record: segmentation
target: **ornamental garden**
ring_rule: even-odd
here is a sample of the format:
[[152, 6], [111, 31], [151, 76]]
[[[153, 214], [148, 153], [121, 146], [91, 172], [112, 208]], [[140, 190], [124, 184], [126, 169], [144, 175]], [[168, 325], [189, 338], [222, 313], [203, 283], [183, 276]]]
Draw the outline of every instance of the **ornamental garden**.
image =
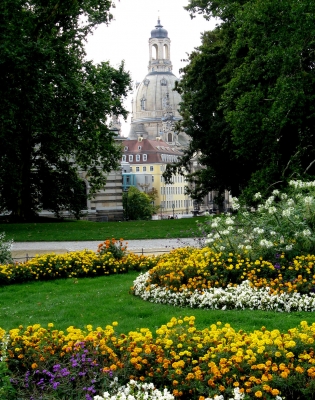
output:
[[64, 332], [52, 323], [45, 326], [37, 324], [1, 329], [0, 399], [84, 399], [88, 400], [177, 399], [215, 400], [238, 399], [315, 399], [315, 324], [304, 321], [286, 331], [261, 329], [252, 331], [235, 330], [230, 324], [223, 324], [217, 321], [205, 329], [197, 330], [193, 308], [228, 310], [240, 309], [271, 310], [280, 314], [296, 311], [306, 311], [314, 315], [315, 307], [315, 182], [292, 181], [286, 194], [275, 190], [267, 200], [262, 201], [260, 194], [256, 194], [254, 208], [249, 210], [234, 198], [232, 215], [209, 216], [200, 227], [200, 232], [205, 232], [204, 246], [181, 248], [159, 256], [138, 256], [128, 251], [121, 241], [108, 240], [101, 244], [96, 252], [84, 251], [59, 255], [48, 254], [20, 264], [4, 263], [0, 266], [1, 286], [38, 280], [75, 279], [116, 274], [126, 274], [131, 271], [139, 272], [130, 291], [130, 296], [138, 296], [145, 301], [190, 308], [192, 317], [171, 318], [154, 332], [142, 327], [140, 321], [138, 330], [117, 334], [117, 321], [105, 327], [86, 326], [83, 330], [70, 325]]

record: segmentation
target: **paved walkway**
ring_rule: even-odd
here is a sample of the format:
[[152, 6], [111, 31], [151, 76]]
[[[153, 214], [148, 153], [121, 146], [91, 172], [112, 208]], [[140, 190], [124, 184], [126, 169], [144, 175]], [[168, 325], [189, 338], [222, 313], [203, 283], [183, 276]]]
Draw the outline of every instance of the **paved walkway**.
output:
[[[21, 258], [32, 257], [38, 254], [44, 254], [50, 252], [61, 253], [86, 249], [96, 251], [98, 246], [102, 241], [68, 241], [66, 242], [14, 242], [11, 251], [13, 257], [17, 259]], [[127, 241], [127, 248], [135, 253], [156, 254], [170, 251], [171, 249], [190, 245], [194, 247], [194, 239], [190, 238], [185, 239], [163, 239], [141, 240], [133, 240]]]

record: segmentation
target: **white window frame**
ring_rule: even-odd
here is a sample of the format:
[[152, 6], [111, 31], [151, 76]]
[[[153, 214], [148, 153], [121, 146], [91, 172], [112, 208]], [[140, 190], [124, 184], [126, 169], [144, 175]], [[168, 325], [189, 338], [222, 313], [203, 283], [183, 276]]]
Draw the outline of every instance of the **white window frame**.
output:
[[133, 155], [129, 155], [129, 162], [133, 162]]

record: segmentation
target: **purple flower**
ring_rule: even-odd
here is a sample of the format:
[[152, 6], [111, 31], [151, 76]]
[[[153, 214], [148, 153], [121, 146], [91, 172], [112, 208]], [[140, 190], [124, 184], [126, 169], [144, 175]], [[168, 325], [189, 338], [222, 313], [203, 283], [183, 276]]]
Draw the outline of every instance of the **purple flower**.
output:
[[54, 390], [56, 390], [60, 384], [60, 382], [54, 382], [52, 386]]
[[280, 269], [281, 267], [282, 266], [278, 263], [277, 263], [274, 265], [275, 269]]

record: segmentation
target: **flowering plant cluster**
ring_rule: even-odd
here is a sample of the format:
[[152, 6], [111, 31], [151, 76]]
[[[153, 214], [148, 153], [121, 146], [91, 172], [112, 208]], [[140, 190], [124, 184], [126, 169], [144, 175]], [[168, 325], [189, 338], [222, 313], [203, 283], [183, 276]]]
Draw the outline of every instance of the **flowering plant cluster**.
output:
[[181, 248], [172, 251], [159, 257], [156, 266], [149, 270], [147, 277], [147, 291], [154, 286], [165, 289], [174, 293], [192, 293], [196, 291], [203, 292], [212, 288], [225, 288], [239, 285], [247, 280], [252, 288], [268, 288], [267, 293], [273, 294], [296, 293], [312, 295], [315, 291], [315, 256], [311, 255], [295, 257], [291, 262], [285, 258], [284, 254], [278, 255], [276, 264], [260, 259], [253, 261], [239, 254], [230, 253], [226, 255], [221, 252], [217, 253], [209, 248], [198, 249], [192, 248]]
[[207, 222], [200, 227], [207, 232], [206, 244], [217, 251], [230, 252], [236, 252], [252, 259], [262, 257], [273, 262], [275, 253], [285, 253], [287, 257], [292, 258], [297, 255], [315, 253], [315, 182], [291, 181], [289, 193], [282, 193], [278, 190], [274, 190], [269, 198], [260, 204], [261, 198], [260, 192], [255, 195], [256, 206], [255, 210], [248, 211], [247, 207], [240, 205], [237, 198], [233, 198], [233, 208], [236, 213], [232, 215], [209, 216]]
[[125, 246], [123, 243], [123, 239], [115, 240], [117, 239], [111, 238], [113, 239], [108, 239], [102, 243], [98, 246], [97, 252], [101, 255], [108, 253], [110, 253], [117, 259], [122, 259], [127, 253], [127, 242]]
[[0, 264], [3, 263], [8, 263], [12, 262], [11, 249], [13, 241], [11, 240], [6, 240], [5, 233], [0, 233]]
[[303, 311], [315, 312], [315, 294], [305, 295], [307, 294], [292, 293], [270, 294], [270, 287], [260, 288], [256, 288], [251, 286], [249, 281], [245, 281], [237, 286], [229, 286], [226, 288], [215, 288], [206, 289], [202, 291], [198, 290], [192, 291], [185, 288], [179, 291], [170, 291], [167, 287], [163, 287], [150, 283], [150, 274], [148, 272], [139, 276], [134, 282], [133, 293], [144, 300], [156, 303], [168, 304], [173, 306], [224, 310], [229, 309], [255, 309], [280, 312]]
[[156, 263], [155, 257], [146, 257], [143, 255], [137, 255], [133, 253], [126, 253], [122, 258], [118, 258], [109, 251], [102, 251], [98, 253], [89, 250], [85, 250], [60, 254], [49, 254], [38, 256], [30, 260], [23, 263], [0, 264], [0, 284], [5, 285], [35, 280], [50, 280], [62, 278], [68, 278], [91, 277], [121, 273], [125, 273], [129, 270], [143, 271], [152, 268]]
[[148, 400], [146, 399], [155, 400], [174, 400], [174, 396], [167, 390], [169, 389], [164, 388], [163, 392], [159, 390], [154, 387], [153, 383], [143, 383], [132, 380], [126, 385], [116, 387], [118, 382], [118, 378], [116, 377], [114, 382], [111, 385], [111, 393], [107, 392], [104, 393], [103, 396], [94, 396], [94, 400]]
[[[228, 324], [223, 325], [219, 322], [199, 331], [195, 325], [194, 316], [181, 319], [172, 318], [167, 324], [160, 327], [154, 336], [150, 330], [142, 328], [134, 332], [119, 335], [115, 333], [115, 323], [104, 328], [87, 326], [85, 331], [70, 326], [65, 332], [55, 329], [51, 323], [47, 328], [36, 325], [25, 327], [21, 326], [8, 332], [6, 353], [2, 352], [12, 376], [11, 382], [18, 398], [29, 399], [94, 399], [146, 399], [154, 398], [171, 399], [171, 395], [176, 399], [207, 400], [228, 398], [241, 399], [312, 399], [315, 391], [315, 355], [314, 351], [315, 323], [309, 325], [304, 320], [299, 327], [290, 329], [285, 333], [275, 330], [269, 331], [263, 327], [253, 332], [236, 331]], [[5, 340], [7, 333], [0, 329], [0, 340]], [[126, 385], [124, 390], [117, 391], [116, 386]]]

